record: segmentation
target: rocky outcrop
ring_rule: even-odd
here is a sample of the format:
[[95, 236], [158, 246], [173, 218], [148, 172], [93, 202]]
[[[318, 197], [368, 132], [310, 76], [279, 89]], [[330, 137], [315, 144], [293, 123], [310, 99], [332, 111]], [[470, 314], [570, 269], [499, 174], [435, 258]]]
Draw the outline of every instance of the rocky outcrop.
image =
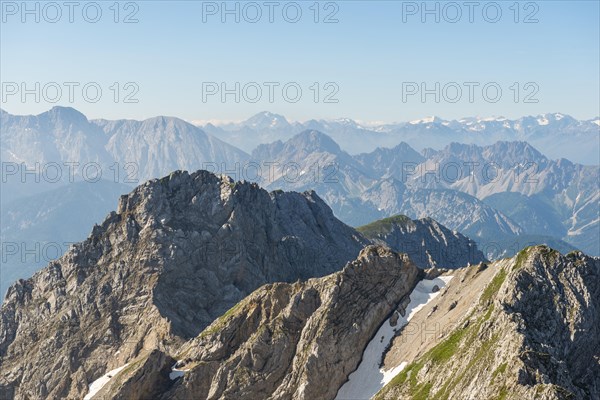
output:
[[421, 268], [447, 268], [454, 269], [485, 261], [485, 257], [474, 241], [456, 231], [452, 231], [431, 218], [426, 218], [414, 220], [402, 215], [396, 216], [376, 221], [370, 224], [357, 228], [357, 230], [376, 243], [386, 245], [398, 252], [407, 253], [412, 261]]
[[407, 257], [378, 246], [369, 246], [362, 251], [357, 260], [350, 263], [341, 271], [327, 277], [289, 284], [282, 283], [268, 285], [256, 291], [211, 325], [195, 339], [185, 346], [180, 354], [178, 367], [188, 371], [162, 398], [245, 399], [334, 399], [338, 389], [360, 362], [363, 349], [382, 323], [396, 307], [402, 298], [411, 292], [421, 273]]
[[[452, 291], [452, 282], [439, 300], [447, 303], [457, 299], [465, 315], [448, 331], [444, 331], [429, 348], [420, 349], [407, 367], [375, 397], [379, 399], [402, 399], [425, 398], [454, 399], [600, 399], [600, 259], [587, 257], [581, 253], [574, 253], [564, 256], [544, 245], [525, 249], [512, 259], [499, 262], [485, 269], [474, 267], [460, 281], [493, 271], [492, 278], [472, 306], [465, 305], [464, 293]], [[396, 346], [401, 346], [405, 338], [397, 338]], [[441, 312], [452, 313], [458, 309]]]
[[289, 282], [328, 274], [338, 270], [355, 257], [367, 241], [355, 231], [334, 218], [332, 212], [314, 192], [298, 193], [269, 193], [254, 184], [233, 181], [229, 178], [200, 171], [195, 173], [176, 172], [165, 178], [148, 182], [120, 200], [117, 212], [112, 212], [101, 225], [95, 227], [89, 238], [27, 280], [20, 280], [10, 288], [0, 311], [0, 390], [19, 399], [81, 398], [87, 391], [88, 385], [106, 372], [126, 364], [142, 354], [157, 349], [171, 355], [188, 339], [193, 338], [215, 319], [262, 284], [276, 281]]

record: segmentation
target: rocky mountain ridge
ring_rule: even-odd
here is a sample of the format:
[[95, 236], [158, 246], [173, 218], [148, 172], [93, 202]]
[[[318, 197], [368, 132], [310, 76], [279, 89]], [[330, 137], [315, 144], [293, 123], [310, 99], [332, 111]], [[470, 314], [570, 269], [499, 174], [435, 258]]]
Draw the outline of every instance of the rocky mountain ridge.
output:
[[176, 172], [160, 180], [149, 181], [121, 199], [117, 212], [111, 213], [103, 223], [95, 227], [87, 240], [79, 244], [28, 280], [21, 280], [10, 287], [0, 312], [0, 354], [3, 371], [0, 384], [3, 394], [12, 393], [15, 398], [79, 398], [87, 389], [88, 384], [121, 362], [132, 359], [148, 348], [172, 352], [186, 340], [195, 336], [220, 315], [262, 284], [277, 281], [293, 281], [332, 273], [356, 256], [367, 241], [349, 227], [334, 218], [329, 207], [313, 193], [269, 193], [252, 183], [237, 183], [226, 177], [200, 171], [195, 173]]
[[[35, 183], [52, 180], [54, 188], [60, 183], [68, 183], [74, 180], [92, 180], [98, 172], [102, 178], [134, 186], [147, 180], [166, 175], [175, 170], [209, 169], [208, 165], [248, 161], [248, 154], [206, 133], [196, 126], [174, 117], [155, 117], [143, 121], [125, 120], [112, 121], [102, 120], [88, 120], [86, 116], [71, 107], [55, 107], [38, 115], [13, 115], [3, 111], [1, 115], [0, 145], [1, 144], [0, 158], [4, 163], [25, 164], [32, 170], [43, 176], [49, 164], [57, 165], [58, 173], [52, 168], [51, 179], [37, 179]], [[4, 184], [10, 184], [15, 196], [20, 192], [29, 193], [36, 188], [25, 188], [21, 179], [21, 170], [15, 175], [7, 174]], [[3, 193], [3, 200], [11, 200], [16, 197], [6, 197], [11, 193]]]
[[[350, 374], [360, 365], [362, 353], [380, 327], [396, 313], [403, 313], [419, 281], [443, 275], [455, 276], [434, 300], [415, 312], [412, 321], [453, 316], [442, 335], [423, 343], [433, 349], [449, 340], [454, 349], [463, 349], [463, 341], [451, 338], [470, 338], [498, 370], [448, 376], [450, 370], [467, 371], [484, 356], [474, 350], [443, 351], [444, 356], [412, 378], [413, 364], [429, 354], [426, 349], [405, 360], [406, 352], [397, 350], [411, 326], [398, 330], [387, 351], [381, 355], [382, 365], [397, 372], [403, 361], [410, 363], [379, 395], [412, 398], [415, 392], [450, 394], [455, 398], [471, 398], [473, 394], [504, 390], [508, 395], [531, 397], [540, 390], [551, 400], [567, 392], [594, 398], [598, 372], [586, 366], [598, 359], [598, 272], [600, 260], [576, 252], [565, 257], [544, 247], [528, 249], [511, 259], [454, 270], [420, 270], [409, 257], [380, 246], [373, 246], [359, 233], [339, 221], [315, 193], [266, 192], [253, 183], [236, 181], [201, 170], [191, 174], [179, 171], [164, 178], [150, 181], [120, 199], [119, 207], [81, 243], [29, 279], [12, 285], [0, 310], [0, 396], [18, 399], [92, 398], [99, 399], [185, 398], [199, 394], [208, 398], [333, 399]], [[474, 335], [485, 327], [492, 336], [496, 331], [507, 341], [495, 359], [486, 335]], [[450, 361], [452, 368], [431, 378], [426, 371], [444, 367]], [[487, 374], [507, 374], [502, 389]], [[508, 360], [522, 360], [511, 368], [501, 367]], [[554, 298], [542, 295], [549, 287], [556, 289]], [[411, 385], [396, 385], [406, 375]], [[485, 277], [478, 285], [471, 277]], [[548, 362], [546, 344], [551, 350]]]
[[183, 347], [181, 367], [187, 372], [161, 397], [165, 399], [198, 397], [209, 399], [260, 398], [267, 399], [298, 399], [333, 398], [349, 372], [357, 367], [361, 354], [354, 349], [364, 348], [383, 320], [413, 288], [420, 272], [407, 258], [381, 247], [370, 246], [364, 249], [355, 261], [346, 265], [342, 271], [326, 277], [295, 284], [274, 284], [262, 288], [239, 304], [230, 313], [214, 323], [196, 339]]
[[478, 248], [474, 241], [455, 231], [452, 231], [430, 218], [414, 220], [402, 215], [398, 215], [371, 223], [356, 229], [375, 243], [386, 246], [400, 253], [406, 253], [415, 264], [421, 268], [442, 268], [453, 269], [486, 261], [484, 254]]
[[[489, 398], [508, 399], [596, 399], [600, 397], [600, 351], [598, 329], [600, 293], [599, 280], [600, 258], [590, 258], [577, 251], [564, 256], [544, 245], [524, 249], [515, 257], [459, 274], [460, 281], [455, 276], [441, 296], [421, 312], [430, 330], [438, 325], [445, 329], [433, 329], [436, 335], [418, 333], [415, 341], [407, 331], [396, 338], [386, 357], [385, 363], [404, 359], [406, 366], [374, 399], [390, 399], [438, 398], [443, 399]], [[480, 295], [474, 297], [464, 290], [470, 287], [482, 287]]]
[[[330, 135], [338, 125], [348, 129], [361, 128], [360, 124], [347, 120], [332, 121], [324, 125], [315, 121], [305, 126], [313, 129], [292, 136], [290, 129], [296, 125], [284, 123], [281, 116], [266, 114], [258, 116], [251, 123], [254, 130], [273, 125], [285, 130], [274, 142], [256, 147], [253, 157], [221, 142], [192, 125], [176, 118], [158, 117], [142, 121], [122, 120], [118, 121], [90, 120], [72, 108], [56, 107], [37, 116], [16, 116], [2, 111], [1, 160], [7, 165], [21, 170], [7, 176], [0, 191], [3, 220], [11, 222], [3, 227], [3, 242], [16, 249], [16, 255], [3, 259], [0, 273], [4, 278], [0, 289], [6, 288], [15, 278], [27, 276], [44, 263], [30, 263], [24, 253], [35, 252], [34, 258], [46, 260], [48, 238], [65, 238], [68, 243], [84, 239], [81, 228], [101, 221], [99, 216], [112, 207], [123, 188], [177, 169], [193, 170], [201, 167], [254, 181], [271, 190], [302, 191], [315, 190], [344, 222], [356, 227], [397, 214], [405, 214], [415, 219], [429, 217], [476, 240], [488, 259], [512, 255], [524, 246], [543, 243], [568, 251], [580, 249], [591, 255], [600, 255], [598, 166], [586, 166], [561, 159], [552, 161], [526, 142], [500, 142], [487, 146], [452, 143], [441, 149], [426, 149], [420, 154], [395, 135], [392, 148], [379, 148], [369, 153], [350, 155], [329, 136], [316, 130], [321, 128]], [[103, 181], [88, 181], [98, 192], [95, 211], [91, 212], [65, 198], [71, 192], [76, 197], [85, 195], [81, 182], [84, 165], [91, 166], [87, 174], [101, 168]], [[48, 170], [42, 177], [23, 174], [26, 169], [56, 165], [63, 178], [58, 182], [50, 181]], [[37, 225], [39, 230], [27, 229], [34, 215], [41, 221], [55, 221], [70, 208], [81, 219], [63, 218], [60, 226]], [[569, 118], [548, 117], [548, 126], [555, 124], [574, 130], [579, 125]], [[253, 167], [254, 162], [279, 163], [280, 168], [255, 173]], [[430, 119], [408, 124], [412, 127], [436, 124], [446, 128], [443, 121]], [[73, 170], [76, 183], [69, 182], [71, 161], [80, 164]], [[13, 211], [22, 203], [29, 208], [28, 214]], [[487, 119], [479, 123], [491, 126], [506, 123]], [[349, 137], [339, 141], [343, 146], [353, 139]], [[389, 127], [377, 132], [388, 135], [391, 131]], [[57, 200], [57, 204], [48, 204], [50, 197]], [[59, 251], [68, 248], [59, 243]], [[290, 140], [278, 141], [289, 136]]]
[[[551, 160], [523, 141], [540, 136], [532, 126], [536, 125], [545, 132], [553, 126], [568, 130], [570, 143], [578, 129], [598, 135], [599, 125], [590, 120], [588, 125], [562, 114], [525, 118], [514, 123], [504, 119], [466, 119], [453, 123], [437, 119], [426, 119], [401, 125], [405, 127], [438, 126], [448, 130], [450, 126], [492, 126], [508, 124], [531, 133], [512, 137], [497, 137], [488, 145], [458, 144], [461, 135], [445, 134], [451, 140], [445, 148], [424, 150], [420, 155], [406, 143], [403, 134], [395, 137], [389, 149], [381, 147], [386, 141], [368, 140], [379, 147], [370, 152], [350, 156], [328, 134], [344, 145], [354, 139], [335, 135], [333, 126], [358, 127], [362, 125], [345, 119], [324, 124], [313, 122], [305, 126], [286, 122], [284, 117], [269, 113], [261, 113], [245, 123], [231, 125], [261, 130], [271, 127], [280, 135], [254, 150], [254, 161], [281, 164], [272, 177], [264, 169], [255, 173], [249, 155], [215, 138], [191, 124], [173, 117], [155, 117], [144, 121], [122, 120], [87, 120], [85, 116], [72, 108], [56, 107], [37, 116], [16, 116], [3, 111], [0, 137], [3, 162], [25, 164], [30, 168], [40, 164], [79, 163], [73, 171], [61, 166], [63, 181], [73, 172], [75, 180], [99, 167], [104, 178], [131, 185], [162, 176], [176, 169], [193, 170], [200, 168], [233, 175], [234, 179], [249, 179], [269, 188], [301, 191], [314, 189], [333, 208], [336, 216], [355, 227], [399, 213], [405, 213], [413, 218], [432, 217], [449, 227], [485, 242], [500, 233], [504, 238], [520, 234], [554, 236], [592, 254], [600, 254], [596, 232], [599, 223], [597, 182], [599, 173], [597, 165], [586, 166], [563, 159]], [[3, 202], [58, 187], [42, 178], [34, 184], [24, 184], [19, 173], [8, 175], [2, 193]], [[462, 207], [446, 214], [439, 212], [440, 207], [449, 207], [448, 201], [465, 204], [467, 216], [447, 220], [447, 215], [460, 215]], [[431, 196], [434, 200], [423, 207], [410, 201], [418, 196], [420, 204]], [[378, 132], [389, 136], [394, 128], [382, 127]], [[466, 223], [468, 214], [476, 216], [476, 223]], [[452, 197], [445, 194], [440, 190], [452, 190]], [[597, 149], [600, 145], [591, 144], [585, 148]], [[83, 171], [90, 164], [97, 167]], [[496, 142], [500, 139], [514, 142]]]

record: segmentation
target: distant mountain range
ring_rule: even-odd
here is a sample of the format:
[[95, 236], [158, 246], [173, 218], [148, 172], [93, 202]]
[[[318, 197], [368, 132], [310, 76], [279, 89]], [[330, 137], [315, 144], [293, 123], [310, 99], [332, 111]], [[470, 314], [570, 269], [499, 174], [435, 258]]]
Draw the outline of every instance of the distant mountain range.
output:
[[[372, 152], [352, 156], [342, 150], [329, 136], [317, 131], [305, 131], [286, 141], [258, 146], [252, 154], [254, 160], [278, 164], [266, 185], [269, 189], [298, 190], [314, 189], [326, 200], [339, 218], [354, 226], [363, 225], [375, 220], [397, 214], [404, 214], [412, 218], [431, 217], [445, 225], [477, 240], [486, 255], [512, 255], [500, 244], [525, 233], [534, 244], [542, 235], [555, 237], [592, 254], [600, 254], [600, 193], [598, 186], [600, 176], [598, 166], [585, 166], [562, 159], [557, 161], [549, 160], [526, 142], [499, 142], [490, 146], [465, 145], [453, 143], [439, 151], [426, 150], [419, 154], [404, 142], [391, 149], [379, 148]], [[305, 173], [297, 176], [289, 170], [289, 163], [294, 163], [294, 169]], [[321, 172], [318, 176], [314, 173], [317, 165]]]
[[[358, 226], [399, 214], [415, 219], [431, 217], [452, 231], [457, 231], [474, 239], [487, 258], [511, 256], [527, 245], [545, 243], [566, 252], [578, 248], [592, 255], [600, 255], [600, 200], [598, 156], [598, 121], [575, 121], [572, 117], [556, 114], [510, 121], [501, 119], [446, 121], [434, 118], [409, 123], [366, 128], [351, 120], [312, 121], [302, 124], [290, 123], [277, 114], [261, 113], [242, 123], [200, 128], [178, 118], [157, 116], [143, 121], [125, 120], [90, 120], [73, 108], [56, 107], [37, 116], [16, 116], [1, 110], [0, 156], [3, 166], [1, 198], [2, 242], [21, 245], [20, 253], [2, 258], [2, 290], [14, 279], [28, 275], [47, 261], [14, 263], [29, 247], [53, 241], [76, 242], [85, 239], [88, 227], [100, 222], [121, 195], [146, 180], [166, 175], [175, 170], [209, 170], [256, 182], [270, 190], [315, 191], [332, 209], [335, 215], [349, 225]], [[536, 143], [553, 143], [566, 154], [576, 146], [580, 160], [587, 153], [596, 155], [595, 164], [590, 166], [574, 163], [563, 158], [551, 160], [523, 139]], [[520, 141], [502, 141], [487, 145], [461, 144], [454, 142], [484, 136], [486, 141], [504, 137], [485, 133], [494, 129]], [[425, 148], [420, 152], [414, 149], [404, 139], [418, 138]], [[61, 179], [49, 179], [52, 169], [39, 170], [52, 165], [61, 169]], [[97, 169], [102, 172], [101, 180], [89, 179]], [[262, 167], [261, 173], [252, 173], [253, 168], [241, 169], [257, 165]], [[6, 174], [5, 166], [20, 169]], [[457, 126], [463, 126], [462, 135], [456, 133]], [[248, 152], [239, 149], [233, 144], [243, 146]], [[16, 274], [6, 274], [7, 267]]]
[[210, 124], [201, 125], [203, 130], [249, 153], [258, 145], [280, 140], [284, 141], [305, 130], [314, 130], [325, 132], [341, 145], [342, 149], [351, 154], [374, 151], [377, 147], [393, 147], [403, 141], [418, 149], [433, 148], [438, 150], [453, 142], [484, 146], [493, 144], [498, 141], [527, 141], [552, 159], [566, 158], [572, 161], [588, 165], [598, 165], [600, 161], [598, 150], [600, 146], [600, 117], [589, 120], [578, 120], [568, 115], [555, 113], [524, 117], [512, 120], [501, 117], [485, 118], [470, 117], [457, 120], [445, 120], [435, 117], [431, 117], [408, 122], [388, 124], [362, 124], [347, 118], [332, 120], [311, 120], [303, 122], [289, 122], [284, 116], [268, 112], [261, 112], [242, 122], [218, 125]]
[[[103, 179], [127, 184], [132, 187], [149, 179], [165, 175], [177, 169], [195, 170], [209, 167], [208, 162], [216, 164], [246, 161], [250, 157], [246, 153], [206, 133], [199, 128], [178, 118], [160, 116], [142, 121], [124, 120], [113, 121], [101, 120], [89, 120], [76, 109], [65, 107], [56, 107], [39, 115], [19, 116], [0, 111], [0, 158], [3, 163], [23, 163], [32, 168], [39, 164], [41, 170], [51, 162], [61, 166], [61, 178], [53, 186], [68, 182], [71, 174], [74, 180], [93, 180], [89, 175], [100, 169]], [[9, 176], [8, 183], [12, 190], [2, 194], [3, 200], [17, 198], [23, 194], [40, 191], [27, 186], [42, 186], [23, 184], [18, 174]], [[39, 180], [47, 185], [48, 179]], [[31, 175], [29, 181], [35, 180]]]

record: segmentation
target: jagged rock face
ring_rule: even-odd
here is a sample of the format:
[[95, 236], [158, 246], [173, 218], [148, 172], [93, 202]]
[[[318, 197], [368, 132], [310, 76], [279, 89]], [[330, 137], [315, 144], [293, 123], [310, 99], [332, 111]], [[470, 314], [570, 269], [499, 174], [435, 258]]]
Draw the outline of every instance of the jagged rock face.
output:
[[388, 176], [396, 176], [401, 177], [406, 176], [407, 165], [411, 164], [415, 166], [425, 161], [425, 158], [404, 142], [401, 143], [392, 148], [383, 148], [379, 147], [370, 153], [362, 153], [355, 156], [356, 160], [366, 166], [370, 166], [378, 175], [383, 177]]
[[189, 371], [161, 398], [243, 399], [333, 399], [339, 388], [359, 363], [366, 344], [397, 305], [414, 287], [421, 273], [407, 257], [378, 246], [369, 246], [362, 251], [357, 260], [350, 263], [341, 271], [329, 276], [291, 284], [272, 284], [259, 289], [210, 326], [197, 338], [184, 347], [178, 357], [182, 368]]
[[[521, 328], [520, 332], [524, 337], [524, 351], [521, 358], [526, 368], [521, 380], [528, 385], [550, 383], [558, 386], [573, 394], [577, 398], [600, 398], [600, 258], [588, 258], [581, 253], [571, 253], [566, 258], [547, 248], [537, 248], [521, 253], [522, 261], [514, 267], [523, 269], [514, 276], [515, 289], [501, 293], [500, 302], [506, 305], [507, 313], [514, 316]], [[560, 388], [556, 388], [557, 394], [563, 395]]]
[[400, 215], [375, 222], [356, 229], [374, 242], [388, 246], [398, 252], [407, 253], [412, 261], [420, 268], [447, 268], [454, 269], [485, 261], [484, 255], [477, 247], [475, 242], [456, 231], [452, 231], [430, 218], [425, 218], [417, 220], [412, 220], [405, 216]]
[[[416, 398], [465, 399], [481, 398], [520, 399], [600, 399], [600, 259], [587, 257], [581, 253], [574, 253], [564, 256], [544, 246], [525, 249], [514, 258], [499, 262], [489, 267], [496, 269], [490, 282], [470, 308], [465, 305], [464, 318], [425, 352], [421, 351], [404, 370], [377, 395], [377, 399], [409, 399]], [[452, 281], [445, 295], [445, 305], [455, 298], [460, 305], [462, 294], [452, 291]], [[442, 307], [437, 313], [456, 312]], [[392, 345], [391, 353], [397, 352]], [[398, 337], [396, 343], [403, 343]]]
[[[550, 160], [526, 142], [499, 142], [489, 146], [481, 146], [453, 143], [435, 154], [417, 168], [418, 172], [406, 184], [410, 187], [433, 187], [454, 189], [487, 202], [488, 197], [493, 196], [488, 204], [518, 223], [524, 233], [535, 234], [552, 234], [593, 255], [600, 255], [598, 233], [598, 211], [600, 196], [597, 183], [600, 171], [597, 165], [586, 165], [576, 164], [564, 159]], [[474, 165], [472, 173], [463, 172], [459, 177], [423, 180], [423, 173], [429, 169], [445, 165]], [[515, 198], [518, 193], [523, 196]], [[448, 221], [441, 221], [448, 225]], [[468, 234], [472, 233], [460, 230]]]
[[[12, 285], [0, 310], [0, 397], [23, 399], [81, 399], [88, 391], [88, 385], [108, 371], [127, 365], [94, 398], [214, 398], [331, 399], [359, 363], [364, 349], [382, 323], [400, 306], [423, 273], [405, 256], [377, 246], [369, 246], [357, 260], [338, 270], [370, 241], [334, 218], [330, 209], [312, 192], [300, 193], [267, 192], [250, 183], [237, 183], [201, 170], [193, 175], [181, 171], [145, 184], [121, 199], [117, 210], [91, 232], [90, 237], [31, 278]], [[378, 395], [384, 399], [433, 398], [597, 399], [600, 395], [600, 260], [575, 253], [563, 256], [545, 247], [529, 248], [514, 258], [466, 269], [474, 275], [495, 274], [479, 297], [472, 294], [480, 288], [466, 286], [452, 293], [455, 277], [434, 301], [445, 301], [425, 307], [413, 320], [465, 312], [448, 331], [427, 349], [420, 347], [403, 372]], [[176, 359], [185, 376], [171, 382], [167, 374]], [[264, 286], [237, 303], [261, 285], [271, 282], [285, 282]], [[389, 354], [403, 355], [392, 346]]]
[[0, 311], [0, 360], [2, 367], [0, 386], [4, 392], [14, 391], [14, 398], [79, 398], [87, 392], [87, 385], [108, 370], [121, 366], [143, 352], [158, 349], [168, 353], [199, 332], [225, 311], [262, 284], [275, 281], [293, 281], [327, 274], [340, 269], [347, 261], [354, 259], [367, 240], [333, 217], [330, 209], [313, 193], [268, 193], [254, 184], [234, 183], [231, 179], [200, 171], [195, 173], [177, 172], [165, 178], [148, 182], [120, 200], [118, 211], [110, 214], [102, 225], [95, 227], [87, 240], [75, 246], [64, 256], [25, 281], [21, 280], [10, 288]]

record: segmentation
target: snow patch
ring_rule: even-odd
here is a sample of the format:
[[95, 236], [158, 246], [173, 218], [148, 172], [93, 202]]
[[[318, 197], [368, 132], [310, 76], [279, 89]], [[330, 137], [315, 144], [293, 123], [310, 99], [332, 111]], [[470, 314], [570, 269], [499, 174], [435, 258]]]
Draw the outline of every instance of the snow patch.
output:
[[383, 371], [383, 381], [387, 383], [389, 382], [399, 373], [406, 367], [407, 363], [408, 362], [401, 362], [401, 364], [387, 371]]
[[399, 365], [387, 371], [379, 367], [383, 354], [397, 331], [409, 323], [415, 314], [438, 295], [440, 291], [433, 293], [433, 286], [443, 287], [451, 280], [453, 276], [444, 276], [431, 280], [421, 280], [410, 294], [410, 302], [406, 309], [405, 317], [400, 316], [395, 327], [391, 327], [390, 318], [384, 322], [366, 348], [361, 362], [356, 370], [350, 374], [349, 379], [340, 389], [337, 394], [336, 400], [358, 399], [370, 399], [399, 373], [404, 369], [407, 363], [403, 362]]
[[427, 117], [422, 119], [410, 121], [409, 124], [415, 125], [417, 124], [428, 123], [432, 123], [436, 121], [437, 121], [437, 117], [433, 116], [429, 117]]
[[504, 121], [507, 119], [501, 116], [499, 117], [491, 116], [493, 117], [488, 117], [479, 119], [477, 122], [489, 122]]
[[175, 380], [181, 377], [183, 377], [186, 371], [182, 370], [174, 369], [169, 373], [169, 377], [171, 380]]
[[122, 370], [130, 364], [128, 363], [120, 367], [112, 370], [108, 372], [93, 382], [89, 386], [89, 390], [88, 394], [84, 398], [84, 400], [89, 400], [101, 390], [110, 380]]
[[171, 380], [175, 380], [185, 375], [185, 372], [189, 371], [189, 369], [180, 369], [176, 368], [177, 364], [176, 362], [172, 367], [171, 370], [170, 374], [169, 372], [169, 377]]
[[271, 122], [270, 127], [272, 128], [276, 127], [279, 123], [279, 121], [277, 117], [273, 117]]
[[537, 121], [539, 125], [543, 125], [544, 126], [549, 124], [549, 120], [545, 117], [541, 118], [537, 118]]

